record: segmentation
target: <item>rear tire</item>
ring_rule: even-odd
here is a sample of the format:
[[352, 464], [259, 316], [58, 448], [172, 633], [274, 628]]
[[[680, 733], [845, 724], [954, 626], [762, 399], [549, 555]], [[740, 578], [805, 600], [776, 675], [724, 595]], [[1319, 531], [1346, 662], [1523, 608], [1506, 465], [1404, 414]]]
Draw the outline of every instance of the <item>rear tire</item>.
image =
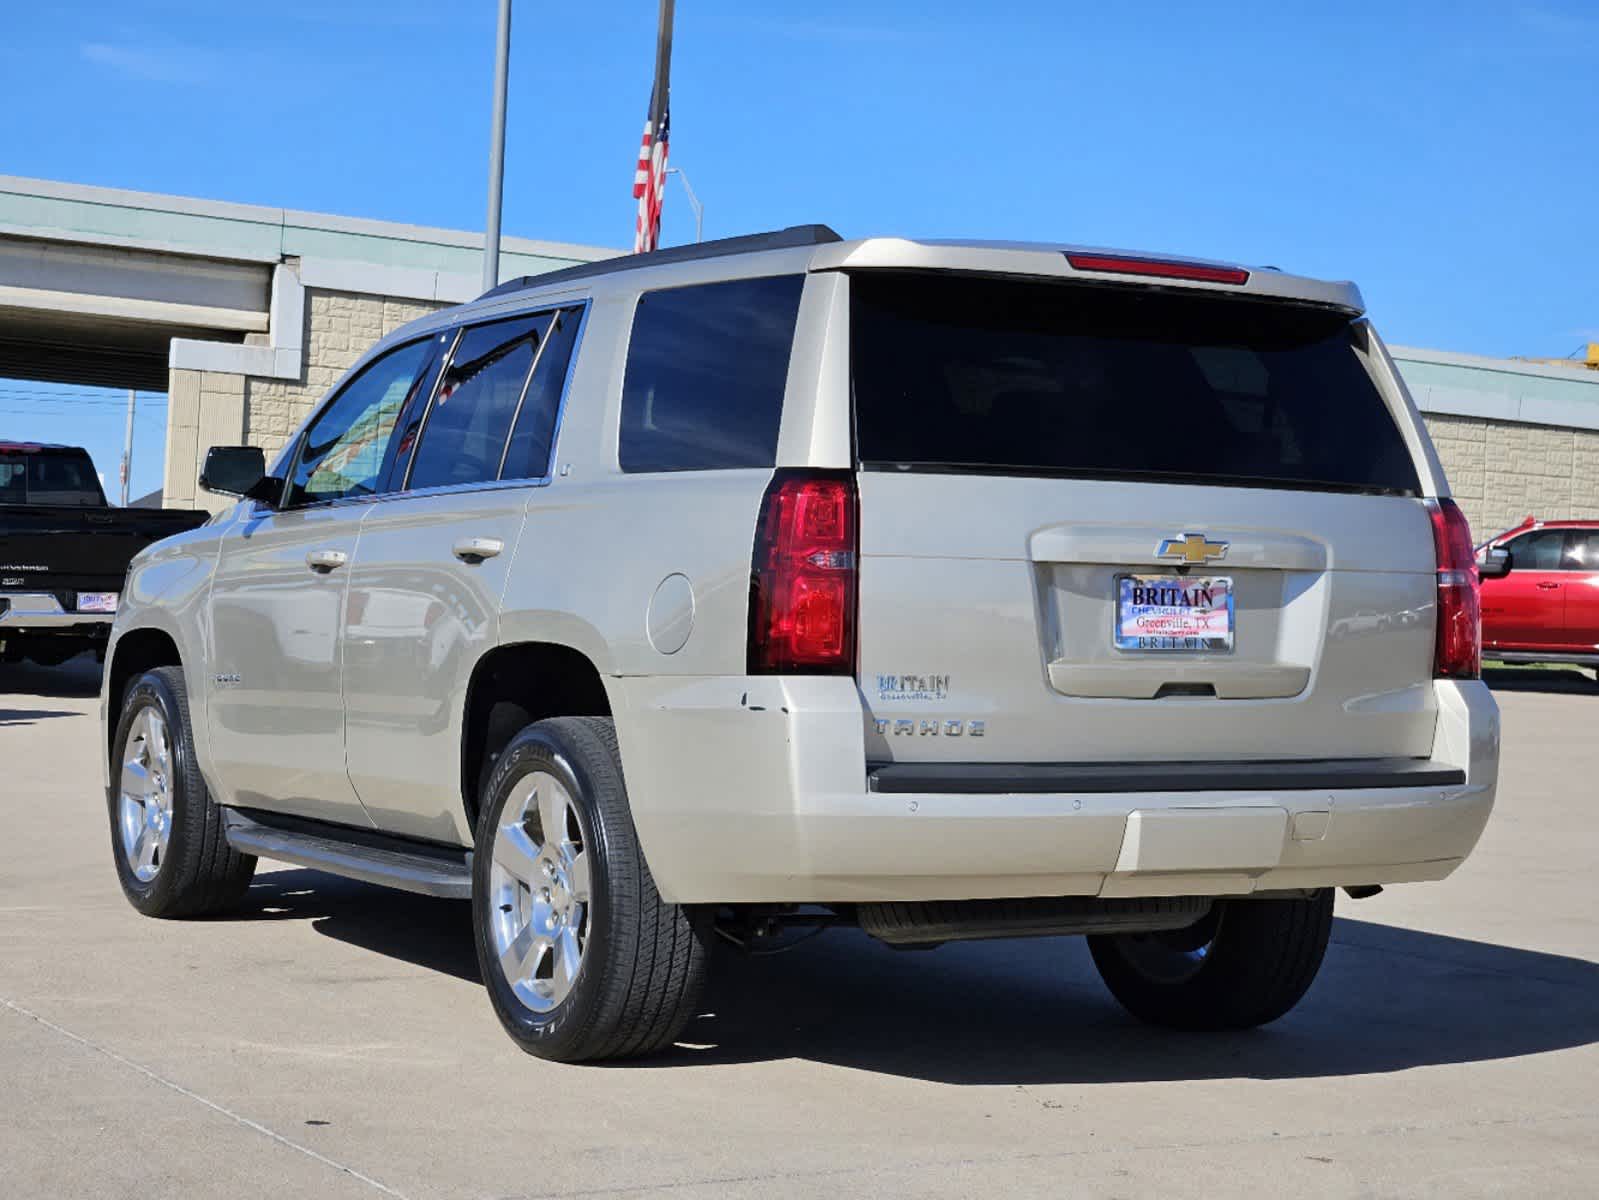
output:
[[566, 717], [540, 721], [523, 729], [501, 753], [483, 789], [474, 857], [473, 908], [479, 966], [493, 1006], [506, 1031], [527, 1054], [568, 1062], [647, 1055], [671, 1045], [691, 1015], [704, 980], [707, 958], [705, 932], [684, 908], [661, 900], [644, 859], [631, 818], [613, 723], [601, 717]]
[[254, 873], [256, 858], [235, 852], [225, 839], [222, 810], [211, 798], [197, 766], [185, 682], [180, 667], [157, 667], [135, 679], [129, 686], [112, 749], [112, 783], [107, 796], [113, 855], [122, 889], [130, 903], [144, 915], [164, 918], [201, 916], [228, 910], [242, 899]]
[[1333, 906], [1333, 890], [1323, 889], [1306, 899], [1219, 900], [1208, 917], [1186, 930], [1144, 935], [1101, 935], [1088, 938], [1093, 959], [1110, 991], [1133, 1015], [1153, 1024], [1188, 1030], [1237, 1030], [1265, 1024], [1287, 1014], [1307, 992], [1320, 967], [1330, 935]]

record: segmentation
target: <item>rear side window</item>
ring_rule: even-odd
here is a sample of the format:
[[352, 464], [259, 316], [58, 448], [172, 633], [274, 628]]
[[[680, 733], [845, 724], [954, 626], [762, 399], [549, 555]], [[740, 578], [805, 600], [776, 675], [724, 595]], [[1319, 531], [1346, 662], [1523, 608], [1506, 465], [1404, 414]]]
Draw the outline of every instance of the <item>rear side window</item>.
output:
[[548, 474], [551, 449], [568, 371], [582, 315], [580, 309], [569, 309], [555, 314], [520, 407], [507, 451], [502, 477], [508, 479], [539, 479]]
[[1586, 530], [1580, 529], [1571, 531], [1571, 540], [1565, 555], [1565, 569], [1588, 571], [1599, 571], [1599, 530]]
[[781, 409], [803, 278], [796, 275], [743, 280], [651, 292], [639, 297], [625, 370], [619, 446], [619, 464], [627, 472], [655, 472], [773, 466]]
[[439, 486], [463, 485], [497, 480], [509, 433], [539, 347], [551, 323], [550, 313], [467, 327], [441, 379], [423, 426], [407, 486], [412, 491]]
[[1407, 494], [1418, 492], [1417, 472], [1397, 426], [1355, 350], [1348, 316], [1324, 309], [1150, 288], [1136, 289], [910, 274], [860, 274], [852, 277], [851, 344], [858, 455], [866, 467], [1073, 476]]

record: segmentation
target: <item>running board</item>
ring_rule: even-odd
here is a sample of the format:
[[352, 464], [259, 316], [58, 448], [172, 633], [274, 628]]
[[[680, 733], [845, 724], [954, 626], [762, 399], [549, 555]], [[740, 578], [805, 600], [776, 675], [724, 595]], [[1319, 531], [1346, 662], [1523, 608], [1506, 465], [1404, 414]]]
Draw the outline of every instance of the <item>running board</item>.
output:
[[370, 830], [351, 829], [332, 824], [224, 808], [225, 834], [230, 845], [239, 852], [411, 892], [450, 899], [471, 899], [472, 890], [472, 851], [401, 839]]

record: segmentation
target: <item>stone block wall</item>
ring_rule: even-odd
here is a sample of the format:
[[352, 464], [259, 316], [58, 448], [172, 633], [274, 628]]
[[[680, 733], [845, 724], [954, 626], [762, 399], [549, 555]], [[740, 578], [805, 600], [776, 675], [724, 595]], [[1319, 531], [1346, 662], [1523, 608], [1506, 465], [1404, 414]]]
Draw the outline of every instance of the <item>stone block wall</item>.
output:
[[1599, 431], [1516, 423], [1482, 418], [1429, 414], [1425, 418], [1452, 489], [1479, 540], [1518, 523], [1530, 514], [1544, 519], [1599, 518]]

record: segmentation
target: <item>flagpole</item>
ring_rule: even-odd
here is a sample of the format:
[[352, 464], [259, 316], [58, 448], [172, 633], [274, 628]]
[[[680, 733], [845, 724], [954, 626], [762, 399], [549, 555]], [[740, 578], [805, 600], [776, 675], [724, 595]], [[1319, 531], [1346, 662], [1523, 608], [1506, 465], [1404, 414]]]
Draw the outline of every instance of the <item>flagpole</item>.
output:
[[635, 232], [635, 252], [654, 248], [658, 238], [659, 208], [665, 182], [660, 172], [664, 165], [663, 156], [666, 144], [663, 135], [669, 109], [669, 82], [675, 0], [660, 0], [655, 71], [646, 119], [644, 143], [641, 153], [634, 194], [639, 203]]
[[675, 7], [675, 0], [660, 0], [657, 55], [655, 78], [656, 117], [667, 110], [669, 98], [669, 81]]
[[486, 291], [498, 285], [505, 134], [508, 82], [508, 67], [511, 13], [511, 0], [500, 0], [499, 5], [493, 111], [491, 130], [486, 228], [483, 264], [483, 287]]

